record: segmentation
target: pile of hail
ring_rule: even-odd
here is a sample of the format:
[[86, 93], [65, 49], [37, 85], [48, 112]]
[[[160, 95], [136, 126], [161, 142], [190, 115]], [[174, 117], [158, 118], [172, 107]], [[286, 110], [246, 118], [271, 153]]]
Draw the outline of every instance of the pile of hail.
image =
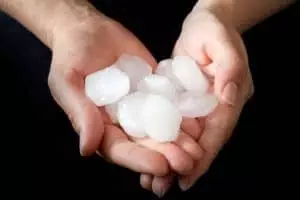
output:
[[199, 67], [195, 60], [187, 56], [178, 56], [160, 61], [155, 71], [142, 59], [136, 56], [124, 54], [114, 63], [110, 66], [90, 74], [85, 79], [85, 94], [99, 107], [104, 107], [107, 113], [113, 122], [119, 124], [129, 136], [138, 138], [149, 137], [159, 142], [170, 142], [176, 140], [180, 132], [180, 127], [183, 117], [194, 118], [206, 116], [212, 112], [218, 104], [218, 99], [213, 93], [209, 92], [210, 84], [208, 78]]

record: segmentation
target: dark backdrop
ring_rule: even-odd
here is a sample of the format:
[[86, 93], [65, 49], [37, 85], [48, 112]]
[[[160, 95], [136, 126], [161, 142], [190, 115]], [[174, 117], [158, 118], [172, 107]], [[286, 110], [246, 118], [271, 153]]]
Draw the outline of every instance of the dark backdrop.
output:
[[[84, 193], [88, 199], [93, 194], [98, 199], [104, 199], [113, 198], [119, 195], [124, 198], [155, 199], [154, 195], [145, 191], [139, 187], [139, 175], [129, 171], [107, 163], [97, 157], [85, 158], [80, 157], [78, 150], [78, 136], [73, 132], [69, 122], [64, 114], [51, 98], [47, 85], [47, 77], [52, 53], [30, 33], [19, 24], [5, 15], [0, 13], [0, 62], [2, 78], [2, 96], [3, 104], [2, 114], [5, 119], [3, 123], [2, 135], [9, 137], [1, 142], [6, 146], [2, 154], [9, 157], [9, 162], [3, 162], [4, 167], [8, 163], [8, 171], [4, 171], [4, 176], [8, 178], [4, 183], [12, 188], [10, 195], [21, 195], [30, 194], [42, 199], [52, 195], [56, 197], [70, 197]], [[239, 196], [242, 200], [244, 196], [257, 195], [258, 184], [263, 177], [257, 172], [264, 166], [258, 159], [261, 155], [265, 155], [271, 147], [268, 143], [264, 143], [263, 149], [258, 147], [260, 141], [264, 136], [273, 137], [285, 132], [280, 132], [280, 124], [266, 120], [276, 118], [274, 109], [280, 109], [281, 98], [276, 88], [282, 91], [286, 88], [286, 93], [291, 90], [295, 91], [295, 83], [297, 79], [292, 78], [282, 81], [284, 77], [292, 77], [291, 69], [296, 68], [299, 42], [299, 29], [300, 12], [298, 4], [270, 18], [243, 35], [249, 55], [251, 71], [253, 75], [256, 91], [255, 95], [245, 108], [233, 137], [220, 154], [208, 173], [188, 192], [182, 193], [175, 186], [165, 199], [210, 199], [217, 194], [226, 197]], [[158, 60], [168, 57], [179, 34], [182, 21], [193, 5], [193, 1], [138, 1], [124, 1], [94, 1], [95, 5], [105, 13], [121, 22], [140, 38]], [[271, 149], [271, 154], [281, 155], [279, 149]], [[258, 127], [258, 120], [263, 117], [263, 126]]]

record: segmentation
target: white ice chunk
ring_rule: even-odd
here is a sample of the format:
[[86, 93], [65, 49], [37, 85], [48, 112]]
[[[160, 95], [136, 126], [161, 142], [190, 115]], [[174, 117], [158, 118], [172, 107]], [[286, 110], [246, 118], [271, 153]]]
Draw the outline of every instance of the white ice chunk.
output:
[[201, 94], [205, 93], [208, 89], [209, 85], [209, 83], [207, 79], [195, 61], [191, 58], [187, 56], [177, 56], [173, 58], [172, 66], [173, 72], [185, 89], [189, 91], [196, 91]]
[[172, 74], [172, 59], [165, 59], [163, 60], [162, 60], [159, 62], [157, 67], [155, 73], [161, 75], [169, 77], [167, 76], [170, 74]]
[[112, 103], [114, 104], [110, 104], [105, 106], [105, 110], [108, 115], [113, 123], [118, 123], [117, 115], [118, 109], [118, 103]]
[[114, 66], [110, 66], [102, 70], [97, 71], [88, 75], [85, 80], [85, 91], [87, 96], [98, 106], [102, 106], [114, 103], [116, 102], [124, 96], [128, 94], [130, 90], [130, 81], [128, 76], [123, 72], [119, 69]]
[[184, 91], [184, 87], [181, 84], [177, 77], [173, 74], [172, 65], [172, 59], [165, 59], [159, 62], [156, 70], [155, 73], [156, 74], [167, 77], [172, 83], [176, 89], [177, 93], [178, 91], [179, 93]]
[[176, 139], [180, 133], [180, 128], [182, 117], [179, 112], [176, 108], [168, 99], [156, 94], [148, 94], [143, 107], [142, 114], [142, 118], [145, 130], [147, 135], [151, 138], [159, 142], [168, 142], [176, 140]]
[[151, 93], [161, 95], [167, 98], [172, 101], [174, 101], [176, 97], [176, 89], [168, 78], [164, 76], [153, 74], [152, 74], [145, 77], [139, 83], [137, 89], [138, 91], [146, 93]]
[[140, 92], [136, 92], [126, 96], [118, 102], [118, 113], [117, 115], [119, 123], [124, 130], [126, 134], [130, 135], [130, 136], [139, 138], [144, 137], [146, 136], [141, 116], [141, 112], [144, 105], [147, 94], [145, 94]]
[[139, 57], [135, 56], [133, 56], [126, 54], [124, 54], [120, 56], [116, 63], [117, 67], [127, 74], [129, 76], [130, 80], [131, 92], [137, 91], [136, 90], [138, 82], [144, 78], [146, 76], [152, 74], [152, 69], [150, 65], [145, 61]]
[[206, 116], [212, 112], [213, 112], [217, 105], [218, 105], [218, 101], [217, 97], [213, 94], [208, 93], [204, 94], [201, 94], [193, 92], [186, 92], [181, 94], [177, 103], [177, 106], [182, 116], [191, 118], [202, 117]]

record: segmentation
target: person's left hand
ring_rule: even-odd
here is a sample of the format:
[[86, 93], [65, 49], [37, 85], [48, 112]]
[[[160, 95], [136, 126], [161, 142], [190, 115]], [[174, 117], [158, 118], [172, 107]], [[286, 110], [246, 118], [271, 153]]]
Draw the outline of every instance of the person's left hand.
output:
[[[254, 91], [251, 74], [249, 70], [246, 50], [240, 35], [231, 23], [223, 17], [210, 10], [201, 9], [200, 11], [195, 10], [187, 17], [183, 25], [181, 34], [176, 43], [173, 54], [190, 56], [197, 61], [200, 67], [211, 79], [213, 83], [213, 89], [219, 100], [219, 104], [212, 114], [206, 117], [197, 119], [198, 125], [193, 120], [184, 131], [189, 134], [199, 141], [200, 146], [204, 152], [204, 156], [196, 164], [194, 171], [188, 175], [179, 176], [179, 186], [184, 191], [190, 188], [209, 168], [220, 150], [230, 137], [245, 104], [252, 95]], [[174, 174], [163, 178], [159, 177], [141, 176], [142, 182], [142, 186], [152, 185], [152, 190], [157, 188], [168, 189], [176, 176]], [[193, 130], [196, 128], [202, 130], [195, 135]]]

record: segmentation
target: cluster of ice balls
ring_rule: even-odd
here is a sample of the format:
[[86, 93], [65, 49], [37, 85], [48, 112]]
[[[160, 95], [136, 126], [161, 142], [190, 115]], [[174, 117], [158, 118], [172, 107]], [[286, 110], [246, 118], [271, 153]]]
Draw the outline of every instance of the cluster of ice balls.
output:
[[213, 94], [208, 92], [210, 85], [208, 80], [195, 61], [189, 57], [185, 56], [178, 56], [160, 61], [155, 71], [153, 73], [151, 66], [139, 57], [123, 54], [113, 65], [88, 75], [85, 80], [85, 91], [87, 96], [99, 107], [104, 107], [113, 122], [118, 124], [123, 128], [124, 132], [130, 136], [138, 138], [149, 137], [160, 142], [168, 142], [176, 140], [180, 132], [180, 127], [184, 117], [194, 118], [206, 116], [212, 112], [216, 107], [218, 103], [217, 97]]

